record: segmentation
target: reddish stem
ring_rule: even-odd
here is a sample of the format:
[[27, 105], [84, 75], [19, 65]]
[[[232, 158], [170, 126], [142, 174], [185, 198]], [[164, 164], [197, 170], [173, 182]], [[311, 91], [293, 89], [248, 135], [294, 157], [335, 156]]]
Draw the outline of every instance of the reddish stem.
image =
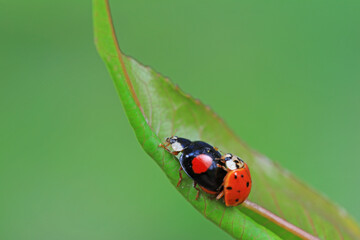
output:
[[302, 239], [311, 240], [318, 240], [320, 239], [310, 234], [296, 226], [279, 217], [268, 210], [248, 200], [246, 200], [242, 205], [253, 212], [254, 212], [274, 223], [279, 226], [283, 228]]

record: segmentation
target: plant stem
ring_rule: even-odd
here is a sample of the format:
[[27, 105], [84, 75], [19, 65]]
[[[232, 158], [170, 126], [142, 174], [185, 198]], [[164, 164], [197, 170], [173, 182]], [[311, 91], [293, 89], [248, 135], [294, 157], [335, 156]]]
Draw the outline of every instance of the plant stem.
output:
[[287, 230], [302, 239], [311, 240], [318, 240], [320, 239], [314, 236], [294, 225], [283, 219], [266, 209], [260, 206], [255, 203], [246, 200], [242, 205], [248, 209], [258, 214], [272, 222], [281, 227]]

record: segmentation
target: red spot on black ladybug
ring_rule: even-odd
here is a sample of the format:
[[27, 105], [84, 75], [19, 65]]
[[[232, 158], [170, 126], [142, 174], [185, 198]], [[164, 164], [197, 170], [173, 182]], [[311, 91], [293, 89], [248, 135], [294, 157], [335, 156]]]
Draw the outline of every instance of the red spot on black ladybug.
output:
[[249, 187], [249, 182], [248, 183], [247, 181], [246, 186]]
[[206, 172], [212, 164], [213, 161], [211, 157], [205, 154], [200, 154], [192, 160], [192, 169], [194, 173], [199, 174]]

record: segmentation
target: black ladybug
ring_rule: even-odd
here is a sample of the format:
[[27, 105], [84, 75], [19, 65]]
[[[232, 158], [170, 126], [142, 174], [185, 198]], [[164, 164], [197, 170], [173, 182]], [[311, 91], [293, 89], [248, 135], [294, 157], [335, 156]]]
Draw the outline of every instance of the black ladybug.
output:
[[[180, 176], [178, 186], [180, 185], [182, 178], [181, 171], [184, 170], [187, 175], [194, 180], [194, 187], [198, 190], [196, 187], [196, 183], [200, 185], [203, 190], [208, 193], [214, 194], [220, 191], [222, 187], [223, 180], [227, 173], [222, 167], [219, 167], [219, 159], [221, 158], [221, 154], [212, 146], [205, 142], [201, 141], [191, 141], [187, 139], [174, 136], [166, 139], [166, 143], [159, 145], [170, 152], [167, 148], [170, 144], [173, 150], [172, 154], [175, 155], [179, 154], [181, 152], [182, 154], [179, 159], [181, 167], [179, 170]], [[199, 191], [197, 197], [197, 199], [199, 195]]]

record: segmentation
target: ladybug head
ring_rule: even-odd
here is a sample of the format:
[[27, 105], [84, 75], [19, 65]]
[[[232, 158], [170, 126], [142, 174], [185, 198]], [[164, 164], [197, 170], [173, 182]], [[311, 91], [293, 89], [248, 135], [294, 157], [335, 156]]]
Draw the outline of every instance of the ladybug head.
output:
[[180, 152], [184, 150], [185, 147], [183, 143], [182, 145], [182, 138], [178, 138], [177, 136], [174, 136], [166, 138], [166, 142], [170, 144], [174, 151]]
[[225, 161], [225, 165], [227, 169], [233, 170], [243, 168], [245, 164], [243, 160], [239, 157], [230, 153], [228, 153], [221, 157]]
[[176, 142], [178, 138], [177, 136], [174, 136], [166, 138], [166, 142], [171, 144]]

